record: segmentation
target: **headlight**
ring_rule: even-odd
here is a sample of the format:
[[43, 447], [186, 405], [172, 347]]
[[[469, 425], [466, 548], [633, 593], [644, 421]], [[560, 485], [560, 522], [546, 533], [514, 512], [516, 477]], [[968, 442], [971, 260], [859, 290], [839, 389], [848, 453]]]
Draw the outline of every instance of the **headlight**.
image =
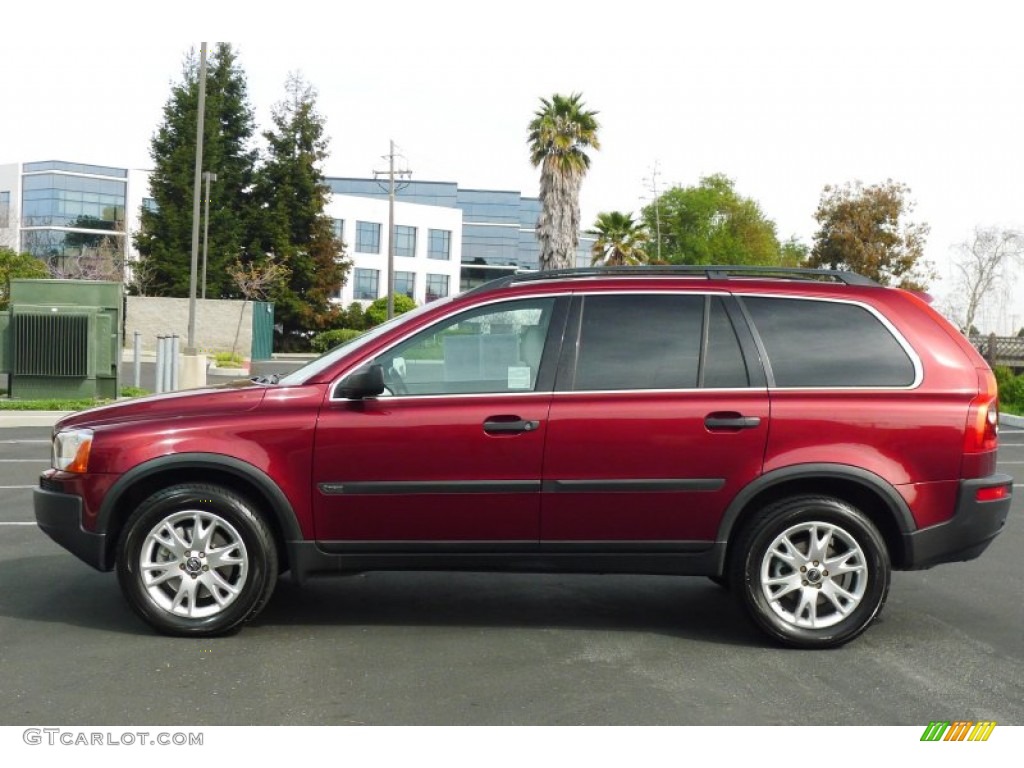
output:
[[85, 473], [88, 468], [88, 463], [93, 437], [93, 431], [89, 429], [74, 429], [60, 432], [53, 438], [52, 465], [54, 469], [75, 473]]

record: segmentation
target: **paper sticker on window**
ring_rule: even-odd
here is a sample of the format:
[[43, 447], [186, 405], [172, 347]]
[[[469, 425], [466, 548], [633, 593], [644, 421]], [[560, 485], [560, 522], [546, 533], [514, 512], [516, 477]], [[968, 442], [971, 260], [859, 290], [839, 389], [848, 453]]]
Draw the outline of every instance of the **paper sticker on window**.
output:
[[531, 370], [529, 366], [508, 366], [507, 371], [508, 389], [531, 389], [531, 384], [530, 377]]

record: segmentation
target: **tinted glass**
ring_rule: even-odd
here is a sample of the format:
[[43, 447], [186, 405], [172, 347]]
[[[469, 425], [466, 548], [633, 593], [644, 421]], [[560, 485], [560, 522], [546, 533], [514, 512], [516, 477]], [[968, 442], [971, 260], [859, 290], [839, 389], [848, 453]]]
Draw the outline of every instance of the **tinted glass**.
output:
[[704, 296], [632, 295], [585, 296], [574, 390], [676, 389], [697, 387], [704, 308]]
[[749, 386], [749, 376], [738, 339], [734, 328], [720, 297], [712, 297], [709, 316], [708, 345], [705, 361], [703, 386], [707, 388], [739, 388]]
[[874, 314], [859, 306], [837, 302], [760, 297], [743, 300], [764, 343], [777, 387], [829, 387], [910, 386], [915, 380], [914, 366], [904, 349]]

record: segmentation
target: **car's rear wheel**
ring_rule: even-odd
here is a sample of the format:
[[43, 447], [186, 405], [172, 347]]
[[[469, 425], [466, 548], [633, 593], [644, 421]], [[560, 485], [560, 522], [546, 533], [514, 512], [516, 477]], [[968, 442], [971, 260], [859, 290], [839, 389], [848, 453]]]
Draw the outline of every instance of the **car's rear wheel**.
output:
[[802, 496], [782, 500], [759, 513], [744, 530], [734, 552], [731, 581], [739, 599], [755, 623], [775, 639], [787, 645], [805, 648], [833, 647], [848, 642], [864, 631], [881, 611], [888, 593], [891, 565], [885, 544], [875, 525], [863, 512], [846, 502], [832, 497]]
[[269, 528], [245, 499], [223, 487], [201, 484], [183, 484], [164, 489], [145, 500], [127, 522], [119, 543], [117, 566], [119, 582], [128, 601], [141, 617], [162, 633], [187, 636], [205, 636], [227, 633], [258, 614], [269, 598], [276, 582], [278, 565], [275, 544]]

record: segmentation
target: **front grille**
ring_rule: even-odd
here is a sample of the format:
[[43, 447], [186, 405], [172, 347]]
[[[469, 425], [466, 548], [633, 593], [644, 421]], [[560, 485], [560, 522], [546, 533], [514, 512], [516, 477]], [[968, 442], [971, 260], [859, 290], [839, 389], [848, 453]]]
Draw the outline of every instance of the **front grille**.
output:
[[45, 477], [40, 477], [40, 487], [42, 490], [59, 493], [63, 493], [64, 489], [63, 484], [59, 481]]

